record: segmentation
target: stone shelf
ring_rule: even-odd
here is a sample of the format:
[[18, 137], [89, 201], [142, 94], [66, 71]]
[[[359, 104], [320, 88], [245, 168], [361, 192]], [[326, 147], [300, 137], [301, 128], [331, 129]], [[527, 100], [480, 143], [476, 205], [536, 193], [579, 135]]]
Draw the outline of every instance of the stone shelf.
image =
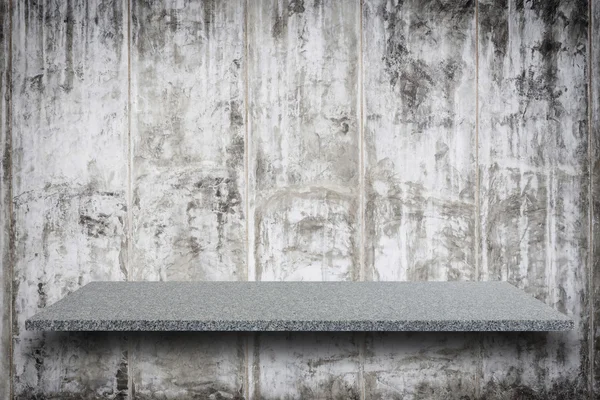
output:
[[560, 331], [573, 329], [574, 324], [571, 319], [508, 283], [495, 281], [491, 282], [92, 282], [26, 320], [26, 329], [31, 330], [74, 331]]

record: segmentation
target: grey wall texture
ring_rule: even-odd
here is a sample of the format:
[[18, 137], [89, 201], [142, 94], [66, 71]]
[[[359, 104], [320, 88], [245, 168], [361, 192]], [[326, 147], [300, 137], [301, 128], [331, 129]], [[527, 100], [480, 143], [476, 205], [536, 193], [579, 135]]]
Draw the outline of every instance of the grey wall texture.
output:
[[[0, 0], [0, 152], [0, 398], [33, 399], [451, 399], [599, 399], [600, 389], [600, 3], [596, 0], [209, 0], [202, 1], [90, 0]], [[93, 280], [366, 280], [383, 281], [506, 280], [575, 319], [576, 328], [570, 333], [276, 333], [45, 333], [24, 331], [25, 318]]]

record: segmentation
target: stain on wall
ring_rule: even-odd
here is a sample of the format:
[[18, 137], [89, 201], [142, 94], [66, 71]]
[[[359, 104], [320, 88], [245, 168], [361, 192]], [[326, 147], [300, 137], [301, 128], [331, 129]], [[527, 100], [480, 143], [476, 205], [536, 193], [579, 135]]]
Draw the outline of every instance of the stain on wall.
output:
[[126, 193], [127, 171], [127, 109], [126, 2], [69, 0], [64, 2], [44, 1], [13, 1], [12, 62], [12, 164], [14, 239], [15, 243], [13, 273], [13, 374], [14, 396], [19, 399], [44, 398], [118, 398], [123, 396], [119, 382], [123, 354], [126, 350], [124, 339], [118, 335], [104, 334], [97, 335], [29, 332], [24, 329], [25, 319], [92, 280], [125, 280], [127, 215]]
[[365, 353], [366, 360], [364, 370], [365, 399], [375, 400], [394, 399], [477, 399], [478, 352], [473, 343], [478, 343], [479, 333], [389, 332], [368, 334]]
[[357, 243], [356, 220], [358, 205], [355, 197], [351, 193], [320, 187], [303, 187], [299, 188], [286, 188], [273, 194], [255, 212], [260, 216], [255, 227], [256, 250], [257, 260], [256, 266], [257, 280], [310, 280], [323, 281], [352, 280], [357, 278], [357, 260], [356, 247]]
[[480, 247], [482, 280], [507, 280], [575, 320], [575, 331], [563, 334], [485, 335], [482, 345], [483, 361], [482, 394], [494, 398], [583, 398], [588, 389], [590, 300], [588, 259], [589, 207], [587, 52], [588, 30], [588, 3], [584, 1], [483, 1], [479, 1], [479, 157], [481, 212], [481, 234]]
[[475, 149], [475, 4], [471, 1], [381, 1], [369, 0], [364, 3], [364, 128], [366, 211], [366, 267], [370, 278], [377, 280], [462, 280], [475, 278], [474, 236], [475, 232], [475, 197], [476, 186]]
[[[475, 279], [475, 194], [476, 190], [475, 143], [476, 66], [475, 45], [475, 4], [471, 1], [383, 1], [367, 0], [363, 6], [364, 40], [364, 79], [365, 225], [366, 230], [365, 247], [367, 279], [386, 281], [466, 280]], [[416, 399], [420, 398], [443, 399], [449, 396], [473, 398], [476, 392], [476, 383], [478, 346], [472, 335], [421, 334], [368, 334], [365, 355], [365, 392], [368, 399]]]
[[290, 333], [275, 332], [255, 335], [251, 367], [253, 372], [250, 399], [360, 399], [360, 385], [359, 381], [360, 359], [359, 351], [362, 335], [347, 333], [290, 332]]
[[592, 357], [592, 382], [594, 393], [600, 397], [600, 257], [600, 136], [600, 44], [598, 39], [600, 35], [600, 4], [591, 0], [590, 5], [590, 31], [589, 44], [591, 70], [590, 105], [591, 116], [590, 137], [590, 173], [592, 188], [591, 197], [592, 225], [591, 236], [592, 290], [593, 322], [590, 340], [592, 341], [591, 353]]
[[[133, 255], [131, 261], [131, 280], [187, 281], [210, 280], [246, 280], [244, 139], [245, 131], [244, 73], [245, 69], [244, 1], [181, 1], [151, 2], [139, 0], [131, 2], [131, 106]], [[184, 398], [212, 396], [238, 396], [243, 389], [244, 367], [244, 339], [238, 335], [191, 336], [183, 334], [165, 335], [137, 335], [131, 360], [132, 388], [136, 398]]]
[[132, 167], [133, 183], [134, 264], [131, 278], [149, 280], [237, 280], [246, 278], [245, 260], [244, 171], [244, 3], [240, 1], [219, 2], [168, 1], [164, 3], [132, 1], [132, 22], [131, 67], [133, 163]]
[[132, 340], [135, 344], [132, 365], [134, 371], [133, 388], [133, 398], [142, 400], [161, 399], [244, 399], [245, 340], [243, 336], [235, 333], [160, 332], [132, 334]]
[[[360, 274], [359, 169], [359, 68], [360, 9], [358, 2], [265, 0], [248, 2], [248, 32], [249, 232], [249, 280], [356, 280]], [[248, 364], [252, 369], [249, 392], [252, 398], [359, 398], [359, 342], [356, 335], [276, 335], [258, 334], [251, 338]]]
[[[286, 1], [249, 2], [248, 17], [249, 79], [249, 182], [250, 226], [253, 231], [249, 236], [250, 274], [258, 280], [279, 280], [296, 275], [296, 279], [355, 279], [358, 275], [359, 263], [358, 232], [359, 135], [358, 108], [359, 9], [355, 3]], [[342, 226], [340, 238], [331, 226]]]
[[10, 94], [10, 75], [11, 71], [10, 64], [10, 8], [9, 0], [0, 0], [0, 7], [0, 151], [1, 157], [0, 168], [0, 398], [10, 398], [11, 362], [11, 349], [10, 345], [11, 327], [11, 283], [12, 279], [11, 252], [11, 175]]

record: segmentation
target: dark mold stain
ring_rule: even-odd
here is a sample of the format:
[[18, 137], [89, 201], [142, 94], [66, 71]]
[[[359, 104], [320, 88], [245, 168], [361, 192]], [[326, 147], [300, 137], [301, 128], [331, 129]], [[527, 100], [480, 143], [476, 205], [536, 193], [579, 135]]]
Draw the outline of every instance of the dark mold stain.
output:
[[198, 239], [194, 237], [190, 237], [189, 240], [189, 246], [191, 251], [194, 256], [198, 256], [204, 249], [201, 245]]
[[169, 8], [162, 3], [133, 1], [132, 6], [131, 17], [134, 28], [132, 32], [132, 40], [141, 60], [147, 59], [165, 62], [161, 59], [162, 49], [172, 47], [176, 64], [184, 61], [181, 48], [173, 42], [174, 35], [178, 32], [185, 31], [188, 37], [196, 37], [199, 32], [204, 32], [206, 38], [210, 37], [211, 24], [214, 19], [214, 0], [202, 1], [203, 13], [202, 18], [191, 14], [184, 9]]
[[43, 382], [44, 361], [48, 355], [46, 351], [44, 338], [42, 338], [38, 344], [33, 350], [33, 354], [34, 364], [36, 371], [37, 378], [37, 382]]
[[37, 289], [38, 297], [38, 301], [37, 305], [39, 309], [42, 309], [46, 307], [47, 303], [47, 295], [44, 290], [44, 284], [40, 282], [39, 284], [38, 282], [38, 291]]
[[[529, 400], [579, 400], [588, 398], [589, 394], [586, 387], [580, 382], [575, 382], [562, 379], [551, 383], [548, 387], [543, 387], [539, 389], [534, 389], [519, 382], [495, 382], [491, 381], [487, 383], [482, 392], [481, 399]], [[514, 372], [518, 374], [524, 371]]]
[[[17, 303], [19, 300], [18, 296], [20, 284], [20, 280], [16, 278], [12, 280], [12, 291], [11, 306], [13, 310], [16, 310]], [[20, 334], [20, 326], [17, 318], [13, 314], [12, 323], [12, 336], [17, 338]]]
[[96, 219], [88, 215], [80, 215], [79, 222], [85, 229], [87, 235], [97, 238], [101, 236], [105, 236], [109, 231], [110, 227], [109, 216], [105, 214], [100, 213]]
[[210, 36], [212, 22], [215, 18], [215, 13], [217, 4], [217, 0], [203, 0], [202, 2], [204, 14], [204, 22], [206, 33], [207, 31], [207, 36]]
[[345, 116], [343, 116], [339, 118], [330, 118], [330, 121], [331, 120], [339, 126], [340, 130], [341, 133], [345, 135], [349, 132], [350, 126], [351, 121], [349, 117]]
[[[401, 103], [401, 111], [403, 120], [423, 125], [432, 124], [421, 116], [427, 115], [428, 104], [434, 92], [441, 89], [444, 100], [448, 102], [448, 109], [453, 110], [454, 93], [456, 85], [462, 77], [464, 62], [459, 54], [470, 30], [470, 26], [474, 19], [474, 3], [470, 1], [457, 2], [436, 0], [413, 3], [400, 1], [394, 7], [384, 2], [379, 6], [376, 12], [384, 23], [386, 39], [385, 53], [381, 58], [389, 78], [389, 83], [397, 93]], [[431, 63], [418, 57], [410, 47], [419, 46], [413, 42], [415, 37], [430, 45], [437, 45], [438, 41], [436, 26], [443, 26], [448, 40], [452, 40], [451, 46], [457, 48], [457, 53], [438, 63]], [[404, 34], [410, 32], [410, 41]]]
[[256, 184], [257, 188], [263, 188], [273, 184], [275, 174], [273, 166], [269, 161], [268, 156], [263, 149], [262, 146], [258, 146], [255, 150], [255, 164], [254, 169], [256, 180]]
[[29, 87], [32, 91], [40, 93], [43, 93], [45, 88], [43, 81], [43, 74], [39, 74], [29, 78]]
[[[527, 52], [538, 52], [543, 60], [539, 65], [532, 65], [526, 70], [522, 70], [520, 75], [515, 82], [520, 99], [522, 109], [520, 118], [524, 117], [529, 109], [531, 101], [545, 100], [549, 102], [551, 111], [551, 119], [558, 120], [562, 115], [564, 108], [560, 101], [561, 95], [570, 88], [557, 86], [557, 77], [562, 71], [558, 71], [557, 57], [560, 52], [571, 51], [580, 52], [586, 46], [578, 46], [587, 35], [587, 21], [584, 16], [586, 12], [586, 1], [580, 1], [572, 3], [573, 9], [570, 16], [566, 16], [560, 7], [560, 0], [518, 0], [516, 4], [516, 13], [520, 26], [513, 35], [522, 36], [526, 35], [525, 25], [532, 22], [525, 21], [523, 13], [527, 10], [534, 11], [544, 28], [542, 40], [538, 43], [530, 47], [524, 44], [520, 50], [523, 57], [528, 57]], [[497, 84], [502, 85], [504, 79], [502, 67], [509, 39], [508, 24], [509, 19], [507, 1], [500, 1], [489, 4], [482, 4], [479, 11], [483, 52], [488, 45], [494, 46], [494, 57], [497, 61], [490, 64], [492, 78]]]
[[116, 399], [122, 400], [127, 399], [128, 393], [128, 351], [126, 350], [122, 352], [122, 358], [118, 369], [116, 374], [117, 386], [117, 394]]
[[[509, 32], [507, 0], [496, 0], [489, 2], [479, 2], [479, 8], [478, 21], [479, 21], [481, 53], [485, 53], [487, 45], [493, 46], [494, 52], [494, 57], [501, 59], [506, 56], [507, 50]], [[496, 63], [491, 66], [493, 80], [498, 83], [502, 83], [504, 76], [503, 68], [501, 63]], [[489, 43], [485, 39], [489, 39]]]
[[244, 126], [244, 117], [241, 110], [242, 106], [242, 101], [231, 101], [229, 107], [230, 105], [230, 123], [232, 127], [239, 128]]
[[211, 204], [201, 205], [194, 201], [188, 203], [187, 209], [188, 215], [188, 219], [192, 218], [190, 211], [196, 208], [210, 207], [215, 214], [217, 219], [218, 239], [217, 249], [219, 250], [219, 257], [221, 260], [222, 254], [221, 250], [223, 247], [225, 239], [225, 225], [228, 215], [234, 215], [239, 214], [241, 205], [241, 195], [237, 188], [237, 183], [233, 178], [213, 177], [208, 176], [202, 179], [193, 185], [205, 194], [204, 198]]
[[181, 19], [179, 13], [177, 9], [170, 9], [164, 11], [169, 17], [168, 21], [165, 23], [172, 33], [175, 33], [180, 29], [181, 25]]
[[553, 57], [562, 47], [562, 42], [553, 40], [550, 36], [546, 36], [541, 43], [533, 48], [534, 51], [539, 51], [543, 58], [549, 57]]
[[73, 89], [74, 71], [73, 58], [74, 28], [75, 20], [74, 16], [72, 0], [67, 0], [67, 13], [64, 22], [66, 25], [66, 38], [65, 61], [65, 79], [61, 87], [68, 93]]
[[245, 154], [245, 140], [243, 136], [236, 133], [231, 139], [231, 143], [227, 146], [226, 150], [227, 156], [226, 165], [234, 181], [236, 177], [240, 166], [243, 165]]
[[289, 16], [291, 16], [295, 14], [300, 14], [304, 13], [305, 9], [304, 4], [304, 0], [291, 0], [288, 6], [288, 12]]
[[274, 19], [272, 29], [272, 35], [274, 39], [278, 39], [282, 37], [287, 28], [287, 14], [280, 12], [279, 8], [279, 4], [277, 2], [276, 8], [274, 13]]
[[[154, 233], [155, 238], [159, 238], [164, 232], [164, 231], [167, 226], [166, 224], [160, 223], [156, 225], [155, 235]], [[194, 208], [194, 203], [190, 202], [191, 203], [188, 203], [187, 211], [192, 210], [190, 209]]]
[[305, 8], [304, 0], [292, 0], [288, 3], [284, 2], [283, 6], [283, 10], [279, 10], [279, 3], [277, 3], [276, 7], [273, 14], [274, 15], [274, 19], [272, 27], [272, 35], [274, 39], [280, 39], [287, 30], [288, 19], [295, 15], [300, 15], [304, 13], [306, 9]]
[[[110, 48], [114, 47], [117, 65], [121, 65], [122, 51], [124, 42], [127, 35], [127, 29], [124, 23], [123, 12], [124, 14], [124, 2], [116, 1], [102, 1], [91, 11], [95, 12], [93, 19], [95, 26], [90, 26], [89, 19], [92, 18], [87, 18], [82, 22], [86, 30], [93, 32], [98, 32], [100, 42]], [[86, 3], [86, 9], [90, 5]], [[86, 38], [86, 40], [92, 40]]]

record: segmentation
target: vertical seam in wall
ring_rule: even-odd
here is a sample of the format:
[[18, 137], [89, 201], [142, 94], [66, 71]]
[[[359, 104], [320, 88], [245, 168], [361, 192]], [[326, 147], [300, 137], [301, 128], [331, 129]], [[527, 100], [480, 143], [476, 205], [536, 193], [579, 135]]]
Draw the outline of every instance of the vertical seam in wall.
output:
[[594, 357], [594, 331], [595, 319], [594, 310], [595, 306], [594, 301], [594, 241], [593, 219], [594, 215], [593, 198], [593, 157], [592, 124], [593, 126], [592, 103], [593, 99], [592, 88], [593, 56], [592, 42], [593, 24], [593, 0], [589, 0], [588, 3], [588, 71], [588, 175], [589, 182], [588, 205], [588, 222], [589, 226], [588, 245], [588, 262], [589, 272], [588, 293], [590, 316], [588, 337], [589, 355], [589, 395], [590, 399], [594, 399]]
[[476, 44], [475, 65], [476, 72], [475, 81], [475, 159], [476, 184], [475, 197], [475, 280], [480, 281], [480, 261], [479, 257], [480, 235], [480, 195], [479, 150], [479, 20], [479, 6], [478, 8], [479, 1], [475, 1], [475, 40]]
[[363, 0], [359, 0], [359, 43], [358, 66], [358, 76], [359, 120], [359, 141], [358, 145], [359, 149], [359, 212], [360, 234], [359, 261], [360, 265], [359, 272], [359, 281], [365, 280], [365, 236], [365, 214], [364, 209], [365, 203], [364, 194], [365, 190], [364, 177], [364, 123], [363, 118], [364, 114], [363, 97], [364, 99], [363, 82], [363, 16]]
[[[244, 154], [244, 168], [245, 190], [245, 222], [246, 238], [245, 242], [246, 256], [246, 281], [250, 281], [250, 249], [249, 242], [250, 238], [249, 223], [249, 211], [250, 213], [249, 200], [250, 185], [249, 178], [249, 151], [250, 147], [249, 140], [249, 84], [248, 80], [249, 75], [248, 22], [248, 13], [249, 1], [245, 0], [244, 5], [244, 96], [245, 127]], [[249, 356], [250, 334], [246, 334], [244, 342], [244, 358], [243, 362], [244, 366], [244, 395], [246, 399], [250, 399], [250, 360]]]
[[7, 128], [8, 166], [8, 208], [9, 220], [8, 241], [9, 283], [8, 287], [9, 291], [9, 319], [8, 323], [9, 343], [9, 392], [10, 398], [14, 398], [14, 373], [13, 369], [14, 359], [13, 334], [13, 319], [14, 303], [13, 299], [14, 285], [15, 238], [14, 240], [15, 228], [15, 220], [13, 212], [13, 162], [12, 153], [13, 149], [12, 134], [12, 73], [13, 51], [13, 0], [8, 0], [8, 7], [9, 18], [8, 49], [7, 82], [8, 107], [7, 108]]
[[[480, 238], [481, 234], [480, 197], [479, 144], [479, 0], [475, 1], [475, 67], [476, 71], [475, 80], [475, 170], [476, 174], [475, 207], [475, 281], [480, 281]], [[480, 399], [481, 393], [481, 386], [483, 371], [483, 356], [482, 352], [483, 342], [483, 335], [479, 332], [477, 343], [477, 365], [475, 379], [475, 397]]]
[[249, 84], [248, 80], [249, 72], [249, 62], [248, 58], [249, 52], [248, 45], [248, 12], [249, 2], [246, 0], [244, 3], [244, 102], [245, 124], [244, 157], [245, 200], [245, 219], [246, 239], [245, 243], [246, 253], [246, 281], [250, 281], [250, 274], [249, 267], [250, 263], [249, 240], [249, 193], [250, 189], [249, 178], [249, 106]]
[[126, 278], [127, 282], [131, 280], [132, 240], [133, 219], [132, 210], [132, 180], [133, 154], [131, 128], [131, 103], [132, 105], [131, 96], [131, 24], [131, 0], [127, 0], [127, 133], [128, 151], [127, 174], [127, 217], [128, 221], [127, 238], [127, 255]]
[[[127, 6], [127, 131], [128, 153], [127, 172], [128, 170], [127, 197], [127, 218], [128, 222], [127, 233], [127, 251], [126, 280], [130, 282], [131, 278], [133, 239], [133, 207], [132, 182], [133, 154], [132, 135], [131, 128], [132, 124], [131, 109], [132, 104], [131, 93], [131, 35], [132, 25], [131, 0], [127, 0], [126, 4]], [[132, 399], [134, 394], [133, 385], [133, 374], [134, 370], [132, 360], [132, 335], [126, 335], [127, 343], [127, 365], [128, 367], [127, 398]]]
[[[363, 22], [364, 0], [358, 0], [359, 10], [359, 31], [358, 76], [359, 122], [359, 205], [360, 241], [359, 254], [360, 260], [359, 281], [364, 281], [366, 274], [365, 251], [365, 187], [364, 154], [364, 82], [363, 51]], [[360, 344], [359, 353], [359, 381], [360, 399], [364, 400], [366, 396], [365, 379], [364, 375], [366, 344], [367, 333], [362, 333], [359, 337]]]

